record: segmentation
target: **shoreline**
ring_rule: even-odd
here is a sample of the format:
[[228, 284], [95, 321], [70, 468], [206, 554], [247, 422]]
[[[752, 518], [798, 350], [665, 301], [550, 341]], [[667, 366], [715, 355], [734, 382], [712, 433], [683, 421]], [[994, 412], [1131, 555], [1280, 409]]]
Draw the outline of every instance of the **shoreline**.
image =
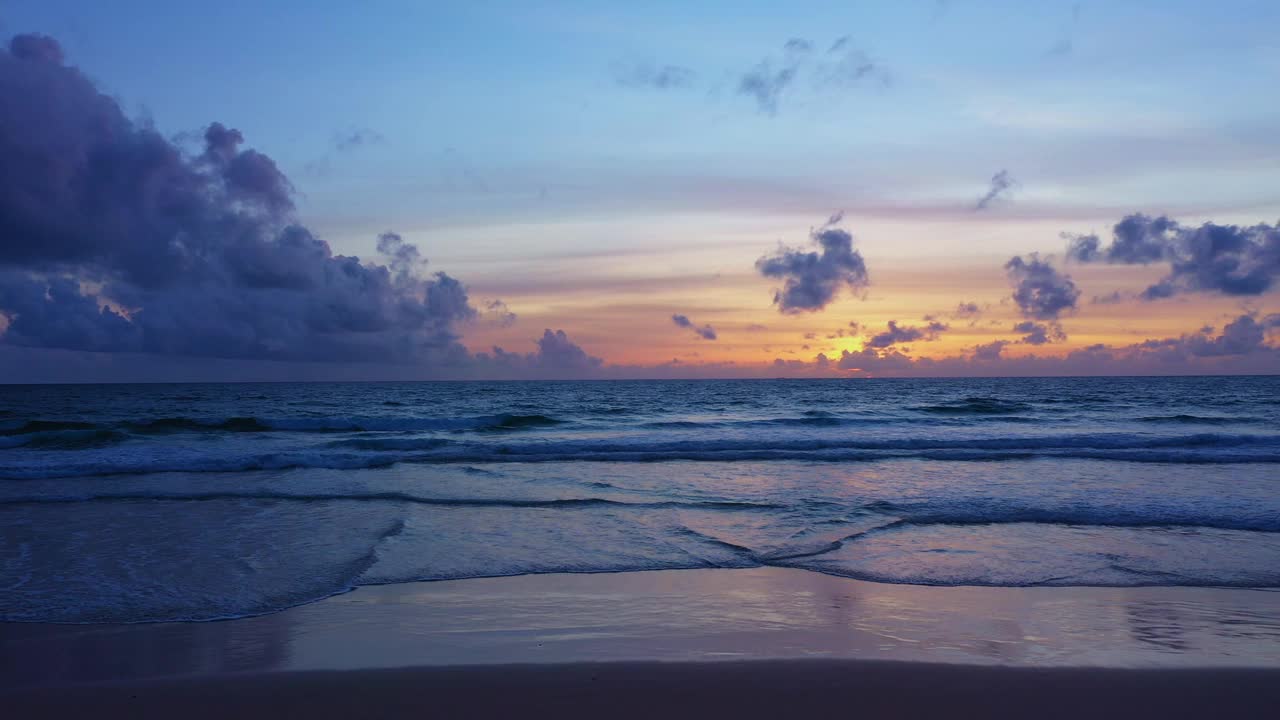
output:
[[0, 622], [0, 691], [112, 684], [118, 685], [329, 671], [364, 672], [399, 668], [646, 663], [788, 662], [792, 661], [873, 662], [1053, 669], [1256, 669], [1280, 672], [1280, 591], [1179, 587], [944, 587], [874, 583], [796, 569], [759, 568], [530, 575], [370, 586], [270, 614], [222, 621], [83, 625]]

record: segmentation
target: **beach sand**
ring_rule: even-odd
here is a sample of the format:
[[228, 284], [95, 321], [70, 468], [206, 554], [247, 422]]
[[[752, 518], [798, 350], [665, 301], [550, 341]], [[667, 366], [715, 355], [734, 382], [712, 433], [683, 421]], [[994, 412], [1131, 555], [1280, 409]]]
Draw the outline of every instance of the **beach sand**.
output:
[[1280, 672], [1261, 670], [1128, 670], [1016, 668], [845, 660], [702, 663], [610, 663], [448, 667], [239, 675], [37, 690], [0, 695], [8, 718], [225, 718], [229, 717], [322, 718], [416, 717], [467, 718], [559, 717], [564, 718], [757, 718], [820, 717], [1140, 718], [1271, 717], [1280, 699]]
[[930, 587], [869, 583], [779, 567], [478, 579], [370, 587], [269, 615], [216, 622], [109, 625], [0, 624], [0, 705], [9, 717], [225, 717], [231, 714], [276, 717], [510, 717], [518, 713], [554, 713], [562, 717], [779, 717], [808, 711], [862, 717], [968, 716], [979, 717], [1118, 717], [1267, 716], [1280, 700], [1280, 592], [1200, 588], [1024, 588]]

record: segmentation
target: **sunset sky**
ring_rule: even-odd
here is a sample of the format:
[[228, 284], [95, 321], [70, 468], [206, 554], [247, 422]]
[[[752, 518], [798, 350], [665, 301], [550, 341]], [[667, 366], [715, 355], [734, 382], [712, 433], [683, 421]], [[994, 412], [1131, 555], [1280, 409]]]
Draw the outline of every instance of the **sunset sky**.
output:
[[[0, 336], [0, 369], [15, 381], [181, 379], [780, 376], [1280, 372], [1280, 100], [1280, 4], [1273, 2], [822, 2], [256, 3], [80, 2], [0, 3], [0, 166]], [[389, 268], [375, 318], [350, 322], [370, 295], [332, 295], [333, 256], [291, 278], [290, 225], [339, 254]], [[201, 208], [154, 198], [186, 182]], [[138, 149], [152, 133], [177, 154], [160, 161]], [[169, 266], [141, 258], [192, 252]], [[60, 278], [74, 283], [70, 297], [54, 291]], [[235, 216], [235, 244], [221, 236]]]

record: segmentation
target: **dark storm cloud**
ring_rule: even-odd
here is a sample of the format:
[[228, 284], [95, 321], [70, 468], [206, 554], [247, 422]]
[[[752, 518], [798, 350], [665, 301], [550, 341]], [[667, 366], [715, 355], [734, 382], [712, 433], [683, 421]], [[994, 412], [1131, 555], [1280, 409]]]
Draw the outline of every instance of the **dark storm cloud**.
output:
[[1017, 323], [1013, 327], [1011, 331], [1025, 335], [1020, 342], [1033, 345], [1041, 345], [1053, 342], [1060, 342], [1066, 340], [1067, 336], [1059, 324], [1055, 323], [1037, 323], [1029, 320]]
[[1033, 253], [1025, 260], [1020, 256], [1013, 257], [1006, 263], [1005, 268], [1009, 278], [1014, 285], [1012, 297], [1024, 317], [1040, 320], [1055, 320], [1063, 313], [1076, 309], [1080, 291], [1069, 277], [1060, 273], [1046, 261], [1040, 259], [1038, 255]]
[[64, 60], [64, 55], [60, 46], [53, 38], [37, 34], [16, 35], [10, 42], [10, 51], [13, 56], [21, 60], [29, 60], [40, 61], [53, 64], [61, 64]]
[[1111, 244], [1105, 247], [1096, 235], [1069, 236], [1068, 258], [1072, 260], [1087, 263], [1132, 264], [1169, 263], [1170, 269], [1166, 276], [1140, 293], [1141, 299], [1154, 300], [1190, 292], [1213, 292], [1233, 296], [1256, 296], [1271, 290], [1280, 276], [1280, 227], [1263, 223], [1246, 227], [1208, 223], [1195, 227], [1185, 226], [1170, 218], [1135, 214], [1126, 217], [1114, 226]]
[[674, 324], [680, 327], [690, 329], [698, 336], [706, 340], [717, 340], [717, 335], [714, 329], [708, 324], [699, 327], [685, 315], [679, 314], [673, 314], [671, 318]]
[[612, 68], [613, 78], [618, 85], [631, 88], [650, 88], [662, 90], [685, 88], [693, 84], [696, 73], [689, 68], [674, 64], [656, 65], [645, 63], [616, 63]]
[[993, 176], [990, 181], [988, 190], [985, 195], [978, 200], [974, 207], [974, 211], [980, 211], [988, 208], [992, 203], [1016, 184], [1016, 182], [1009, 174], [1007, 170], [1002, 169]]
[[0, 313], [6, 320], [3, 342], [38, 347], [240, 358], [464, 362], [468, 356], [457, 340], [455, 325], [475, 315], [462, 284], [443, 273], [423, 276], [417, 248], [390, 233], [378, 241], [388, 264], [361, 263], [358, 258], [339, 256], [294, 219], [291, 184], [267, 155], [243, 147], [242, 133], [216, 122], [207, 126], [199, 154], [186, 153], [147, 125], [133, 122], [77, 68], [64, 65], [57, 42], [41, 36], [19, 35], [0, 54], [0, 238]]
[[916, 341], [920, 340], [929, 341], [936, 339], [939, 334], [949, 329], [948, 325], [940, 322], [934, 321], [923, 327], [909, 326], [899, 326], [896, 321], [888, 321], [886, 331], [875, 335], [867, 341], [866, 347], [875, 348], [886, 348], [896, 344]]
[[801, 249], [781, 247], [775, 255], [761, 257], [756, 263], [756, 268], [763, 276], [785, 280], [783, 288], [775, 292], [774, 302], [782, 313], [792, 313], [823, 310], [845, 286], [855, 292], [870, 284], [865, 263], [859, 252], [852, 248], [853, 238], [849, 232], [836, 226], [843, 218], [838, 213], [825, 224], [810, 233], [811, 241], [820, 246], [821, 252], [807, 252]]

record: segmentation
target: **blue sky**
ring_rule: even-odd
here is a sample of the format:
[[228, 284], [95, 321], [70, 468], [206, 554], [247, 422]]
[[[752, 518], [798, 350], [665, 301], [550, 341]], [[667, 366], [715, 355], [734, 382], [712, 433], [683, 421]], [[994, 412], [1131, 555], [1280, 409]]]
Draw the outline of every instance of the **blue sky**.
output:
[[[0, 33], [40, 32], [57, 38], [69, 59], [124, 108], [195, 151], [212, 120], [241, 130], [248, 146], [270, 155], [293, 184], [299, 217], [336, 251], [370, 257], [378, 234], [391, 229], [420, 246], [434, 267], [464, 278], [475, 297], [504, 299], [521, 318], [520, 325], [473, 327], [468, 348], [516, 344], [543, 327], [566, 327], [612, 361], [653, 362], [658, 354], [698, 361], [688, 337], [645, 353], [627, 346], [626, 336], [649, 331], [618, 319], [650, 312], [650, 322], [693, 308], [742, 327], [772, 318], [768, 285], [751, 264], [780, 241], [791, 244], [840, 209], [878, 278], [868, 299], [893, 302], [873, 311], [850, 300], [841, 313], [871, 323], [926, 313], [943, 300], [928, 293], [946, 279], [950, 296], [1006, 295], [1001, 267], [1011, 254], [1063, 251], [1062, 233], [1102, 232], [1129, 213], [1168, 214], [1185, 222], [1260, 223], [1280, 218], [1280, 104], [1274, 97], [1280, 73], [1279, 4], [1272, 2], [814, 2], [264, 3], [44, 2], [0, 2]], [[742, 91], [745, 76], [757, 70], [770, 76], [791, 66], [796, 74], [769, 105]], [[1243, 312], [1274, 311], [1264, 296], [1260, 306], [1207, 297], [1187, 330]], [[1140, 333], [1170, 333], [1169, 311], [1134, 304], [1129, 315]], [[980, 213], [973, 206], [1002, 169], [1015, 183]], [[680, 81], [664, 88], [645, 80], [665, 68], [678, 69]], [[725, 353], [776, 354], [777, 337], [768, 349], [720, 343]], [[1103, 292], [1113, 268], [1078, 273]], [[593, 277], [618, 287], [635, 282], [634, 295], [593, 286]], [[788, 332], [814, 330], [791, 317]], [[710, 294], [702, 279], [723, 282]]]

